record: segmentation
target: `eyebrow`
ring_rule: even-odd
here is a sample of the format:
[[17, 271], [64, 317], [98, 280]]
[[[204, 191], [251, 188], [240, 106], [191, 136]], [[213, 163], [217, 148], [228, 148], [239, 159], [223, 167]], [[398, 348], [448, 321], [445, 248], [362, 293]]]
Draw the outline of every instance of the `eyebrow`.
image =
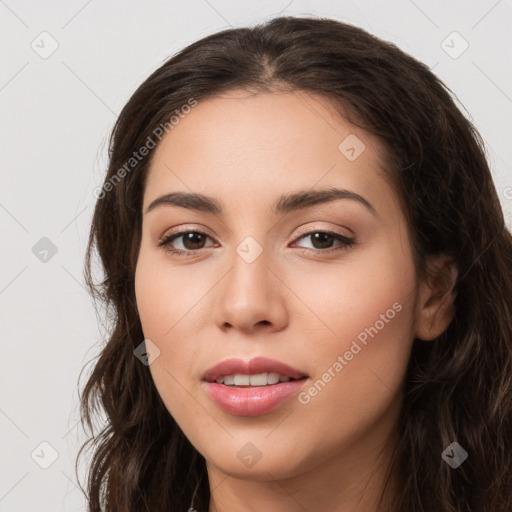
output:
[[[378, 217], [377, 211], [369, 201], [357, 193], [343, 189], [331, 188], [322, 190], [308, 190], [296, 192], [291, 194], [281, 195], [271, 208], [271, 213], [276, 214], [283, 214], [325, 203], [331, 202], [335, 200], [346, 199], [358, 202], [367, 208], [373, 215]], [[199, 211], [213, 214], [219, 216], [223, 214], [222, 206], [216, 199], [201, 194], [180, 192], [174, 192], [159, 197], [150, 203], [146, 210], [146, 214], [158, 207], [167, 206], [178, 206]]]

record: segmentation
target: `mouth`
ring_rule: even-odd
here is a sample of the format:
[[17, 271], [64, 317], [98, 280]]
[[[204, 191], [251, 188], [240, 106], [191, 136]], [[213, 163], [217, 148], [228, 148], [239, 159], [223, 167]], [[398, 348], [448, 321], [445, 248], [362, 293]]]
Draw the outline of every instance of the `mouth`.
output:
[[265, 358], [256, 358], [248, 362], [238, 359], [229, 359], [218, 364], [206, 371], [202, 376], [203, 388], [212, 401], [226, 413], [237, 416], [257, 416], [269, 413], [291, 399], [295, 395], [300, 392], [309, 376], [303, 372], [281, 362]]

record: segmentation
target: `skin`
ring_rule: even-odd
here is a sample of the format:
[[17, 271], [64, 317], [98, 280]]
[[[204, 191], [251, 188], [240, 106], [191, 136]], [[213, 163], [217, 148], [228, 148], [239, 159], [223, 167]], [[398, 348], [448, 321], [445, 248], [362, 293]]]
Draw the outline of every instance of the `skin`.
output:
[[[428, 281], [420, 279], [415, 269], [407, 225], [394, 191], [381, 174], [381, 149], [378, 140], [338, 116], [324, 99], [305, 92], [252, 94], [243, 90], [199, 102], [164, 138], [154, 152], [144, 193], [143, 212], [154, 199], [174, 191], [201, 193], [219, 200], [225, 213], [221, 216], [167, 204], [144, 214], [141, 243], [135, 278], [137, 304], [145, 337], [157, 345], [161, 353], [149, 367], [156, 387], [170, 413], [206, 460], [211, 493], [209, 512], [306, 510], [359, 511], [387, 510], [377, 507], [391, 453], [402, 396], [402, 384], [414, 337], [429, 340], [444, 332], [452, 317], [454, 270], [442, 255], [428, 262], [433, 270], [436, 264], [441, 277]], [[310, 376], [303, 389], [308, 390], [348, 350], [361, 332], [373, 325], [397, 302], [402, 308], [350, 361], [305, 405], [295, 397], [267, 415], [245, 417], [228, 414], [211, 401], [201, 386], [201, 373], [217, 363], [233, 356], [248, 360], [260, 356], [278, 359]], [[342, 199], [279, 215], [270, 212], [270, 206], [284, 193], [334, 187], [347, 189], [361, 195], [374, 206], [377, 216], [355, 200]], [[189, 253], [181, 257], [155, 245], [167, 233], [197, 229], [209, 236], [187, 246], [183, 236], [170, 244]], [[357, 239], [356, 245], [346, 248], [336, 239], [315, 245], [312, 237], [297, 233], [300, 227], [314, 233], [329, 230]], [[351, 133], [365, 143], [365, 150], [352, 162], [337, 147]], [[235, 250], [248, 235], [254, 238], [264, 251], [249, 264]], [[248, 443], [254, 445], [262, 456], [252, 467], [247, 467], [236, 454]], [[401, 477], [393, 473], [386, 496], [392, 497]]]

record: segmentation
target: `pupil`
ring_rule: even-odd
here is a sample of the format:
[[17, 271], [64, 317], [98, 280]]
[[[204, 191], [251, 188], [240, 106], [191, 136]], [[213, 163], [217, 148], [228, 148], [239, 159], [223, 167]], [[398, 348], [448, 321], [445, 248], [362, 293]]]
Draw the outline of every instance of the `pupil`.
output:
[[[201, 246], [201, 240], [200, 240], [203, 235], [199, 233], [192, 232], [185, 235], [183, 243], [188, 249], [197, 249], [202, 247], [197, 247], [196, 248], [195, 244], [199, 244], [199, 246]], [[192, 246], [191, 248], [190, 244], [191, 242]], [[197, 240], [199, 237], [199, 241]], [[204, 239], [203, 242], [204, 244]]]
[[[330, 247], [333, 237], [333, 235], [328, 233], [315, 233], [312, 235], [313, 245], [317, 248], [326, 248]], [[317, 242], [320, 241], [320, 247], [317, 246], [316, 242]]]

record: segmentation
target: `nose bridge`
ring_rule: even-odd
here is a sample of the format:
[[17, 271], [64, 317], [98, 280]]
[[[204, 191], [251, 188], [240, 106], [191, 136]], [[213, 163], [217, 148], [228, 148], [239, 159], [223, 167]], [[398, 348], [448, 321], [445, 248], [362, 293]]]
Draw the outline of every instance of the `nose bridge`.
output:
[[244, 301], [248, 302], [247, 297], [250, 293], [250, 299], [255, 302], [265, 297], [269, 299], [269, 293], [268, 288], [273, 276], [268, 267], [270, 263], [270, 257], [269, 249], [265, 249], [253, 236], [246, 236], [236, 247], [231, 262], [232, 269], [228, 277], [232, 294], [237, 296]]
[[235, 248], [229, 262], [230, 270], [226, 276], [217, 302], [216, 321], [220, 327], [227, 324], [247, 331], [259, 323], [271, 323], [276, 328], [280, 328], [286, 320], [286, 312], [278, 280], [270, 268], [272, 266], [270, 249], [265, 249], [253, 236], [246, 236]]

